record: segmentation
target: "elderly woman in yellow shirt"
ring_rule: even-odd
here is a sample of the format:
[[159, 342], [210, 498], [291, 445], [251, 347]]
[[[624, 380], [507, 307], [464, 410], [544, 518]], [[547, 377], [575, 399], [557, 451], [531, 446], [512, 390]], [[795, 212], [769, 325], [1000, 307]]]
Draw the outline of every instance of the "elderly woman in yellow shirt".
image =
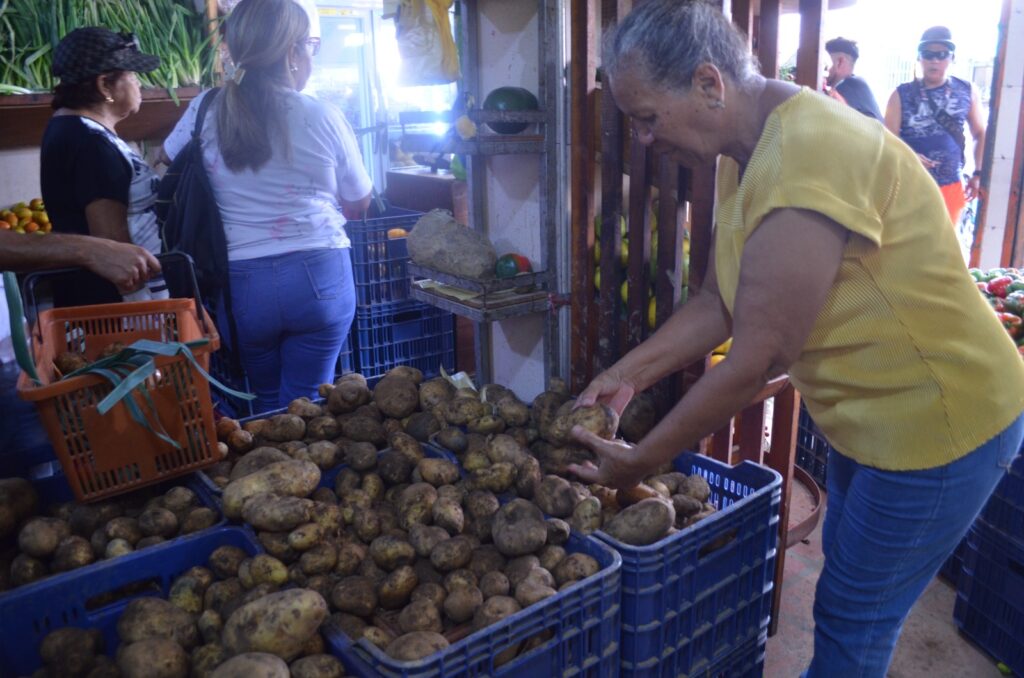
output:
[[824, 566], [815, 599], [815, 654], [806, 676], [884, 676], [903, 622], [912, 605], [967, 530], [1020, 447], [1024, 432], [1024, 363], [969, 277], [937, 187], [911, 149], [877, 122], [812, 91], [759, 75], [741, 36], [719, 11], [702, 2], [647, 0], [606, 36], [603, 68], [618, 107], [631, 117], [638, 140], [691, 168], [718, 164], [716, 227], [711, 264], [704, 286], [653, 336], [596, 378], [581, 395], [580, 404], [602, 401], [621, 411], [633, 395], [701, 357], [732, 335], [729, 357], [707, 373], [640, 443], [632, 447], [576, 431], [577, 437], [595, 451], [599, 464], [573, 468], [582, 479], [618, 487], [631, 487], [660, 465], [727, 423], [771, 378], [787, 372], [834, 449], [828, 472], [829, 505], [823, 529]]

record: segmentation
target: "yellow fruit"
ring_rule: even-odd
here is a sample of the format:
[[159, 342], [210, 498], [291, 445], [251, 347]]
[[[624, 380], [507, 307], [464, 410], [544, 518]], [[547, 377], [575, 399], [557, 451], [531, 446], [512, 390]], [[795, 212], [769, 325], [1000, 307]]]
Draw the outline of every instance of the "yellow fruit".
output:
[[600, 264], [601, 248], [600, 241], [596, 240], [594, 244], [594, 258], [595, 264]]
[[629, 251], [629, 243], [628, 239], [624, 239], [621, 241], [620, 256], [620, 266], [625, 269], [628, 265]]
[[728, 339], [713, 350], [713, 354], [719, 354], [723, 355], [728, 353], [731, 347], [732, 343], [732, 337]]
[[17, 222], [17, 227], [23, 229], [24, 229], [26, 225], [32, 221], [31, 217], [25, 217], [23, 218], [19, 218]]
[[36, 223], [30, 220], [24, 227], [26, 232], [31, 233], [36, 232], [40, 230], [40, 226]]
[[22, 202], [21, 202], [14, 204], [11, 209], [16, 212], [21, 209], [25, 209], [28, 207], [26, 203]]
[[649, 329], [654, 330], [656, 323], [656, 299], [652, 296], [649, 301], [647, 317]]
[[43, 206], [43, 202], [42, 198], [34, 198], [29, 202], [28, 206], [33, 210], [40, 210]]
[[408, 232], [403, 228], [396, 228], [388, 229], [387, 235], [388, 239], [404, 238], [408, 236]]
[[595, 289], [600, 293], [601, 287], [600, 283], [601, 281], [601, 273], [599, 268], [595, 267], [594, 280]]
[[14, 210], [15, 214], [21, 219], [28, 218], [32, 218], [33, 214], [31, 210], [26, 207], [23, 207], [18, 209]]
[[477, 134], [477, 125], [465, 115], [461, 115], [455, 122], [455, 129], [458, 135], [464, 140], [469, 140], [475, 138]]
[[49, 224], [50, 222], [48, 215], [45, 211], [39, 211], [35, 219], [37, 223], [44, 224]]
[[714, 354], [710, 356], [708, 364], [709, 368], [715, 366], [724, 360], [727, 356], [719, 354]]
[[624, 280], [620, 287], [620, 296], [623, 304], [628, 304], [628, 291], [629, 293], [628, 281]]

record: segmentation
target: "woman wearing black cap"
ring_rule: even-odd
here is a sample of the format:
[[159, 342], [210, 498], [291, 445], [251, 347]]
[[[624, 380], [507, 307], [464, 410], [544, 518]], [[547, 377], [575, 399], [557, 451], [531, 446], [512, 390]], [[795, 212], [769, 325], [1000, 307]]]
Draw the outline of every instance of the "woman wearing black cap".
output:
[[[139, 245], [156, 254], [161, 246], [154, 210], [158, 177], [142, 158], [116, 134], [115, 126], [140, 108], [141, 92], [136, 72], [150, 72], [159, 66], [159, 57], [140, 52], [135, 36], [97, 27], [75, 29], [61, 40], [54, 53], [53, 72], [59, 79], [51, 106], [55, 110], [43, 137], [41, 152], [41, 184], [43, 199], [55, 231], [95, 236]], [[92, 282], [59, 287], [55, 293], [58, 306], [121, 301], [121, 295], [109, 283]], [[168, 296], [163, 281], [151, 281], [149, 286], [124, 298], [143, 299]]]
[[[906, 142], [918, 155], [922, 163], [938, 184], [953, 224], [957, 224], [966, 202], [978, 196], [984, 149], [985, 128], [978, 92], [970, 82], [946, 74], [954, 59], [956, 46], [949, 29], [943, 26], [936, 26], [926, 30], [919, 41], [918, 54], [922, 72], [921, 79], [899, 85], [889, 98], [885, 118], [886, 127]], [[965, 156], [964, 122], [969, 126], [974, 143], [974, 171], [965, 188], [962, 178]]]

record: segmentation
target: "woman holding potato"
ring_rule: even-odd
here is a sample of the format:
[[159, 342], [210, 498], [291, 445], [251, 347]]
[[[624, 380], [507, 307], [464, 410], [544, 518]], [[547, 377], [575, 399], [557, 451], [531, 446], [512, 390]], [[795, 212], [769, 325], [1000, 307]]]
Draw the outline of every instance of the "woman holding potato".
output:
[[[217, 95], [202, 126], [203, 160], [225, 228], [232, 310], [241, 360], [257, 398], [254, 405], [258, 412], [283, 407], [300, 396], [315, 397], [319, 384], [334, 381], [336, 361], [355, 313], [355, 290], [343, 212], [355, 216], [366, 210], [372, 188], [350, 126], [335, 108], [301, 92], [309, 78], [320, 41], [309, 37], [310, 23], [304, 10], [292, 0], [242, 0], [225, 20], [225, 38], [237, 71]], [[201, 101], [212, 94], [208, 92], [194, 100], [163, 146], [169, 159], [177, 155], [189, 142]]]
[[650, 338], [594, 380], [578, 398], [581, 405], [604, 402], [620, 413], [635, 393], [695, 361], [732, 335], [733, 347], [637, 446], [605, 441], [578, 429], [577, 438], [595, 451], [599, 463], [573, 467], [583, 480], [623, 488], [635, 485], [679, 453], [726, 424], [771, 378], [787, 372], [834, 449], [828, 472], [829, 505], [823, 529], [824, 566], [815, 598], [815, 654], [806, 676], [884, 676], [905, 616], [965, 533], [1019, 450], [1024, 432], [1024, 363], [967, 273], [940, 194], [913, 152], [875, 121], [814, 92], [759, 75], [742, 37], [719, 11], [701, 2], [648, 0], [607, 35], [603, 68], [618, 107], [632, 118], [636, 138], [690, 168], [718, 164], [716, 227], [708, 274], [703, 287]]

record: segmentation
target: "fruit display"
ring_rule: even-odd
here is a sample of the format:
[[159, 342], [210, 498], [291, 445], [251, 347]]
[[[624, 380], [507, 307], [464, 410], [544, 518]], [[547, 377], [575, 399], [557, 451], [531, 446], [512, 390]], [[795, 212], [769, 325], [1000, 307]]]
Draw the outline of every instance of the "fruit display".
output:
[[1014, 268], [997, 268], [986, 271], [972, 267], [969, 272], [977, 285], [980, 292], [991, 306], [1009, 335], [1018, 346], [1018, 350], [1024, 358], [1024, 284], [1024, 271]]
[[[484, 110], [497, 111], [535, 111], [539, 109], [539, 102], [533, 93], [523, 88], [506, 86], [494, 89], [486, 97], [482, 106]], [[488, 122], [488, 127], [498, 134], [509, 135], [517, 134], [527, 129], [530, 123], [512, 122]]]
[[52, 225], [41, 198], [34, 198], [27, 203], [19, 202], [6, 209], [0, 210], [0, 230], [9, 230], [24, 234], [37, 234], [42, 235], [52, 230]]

